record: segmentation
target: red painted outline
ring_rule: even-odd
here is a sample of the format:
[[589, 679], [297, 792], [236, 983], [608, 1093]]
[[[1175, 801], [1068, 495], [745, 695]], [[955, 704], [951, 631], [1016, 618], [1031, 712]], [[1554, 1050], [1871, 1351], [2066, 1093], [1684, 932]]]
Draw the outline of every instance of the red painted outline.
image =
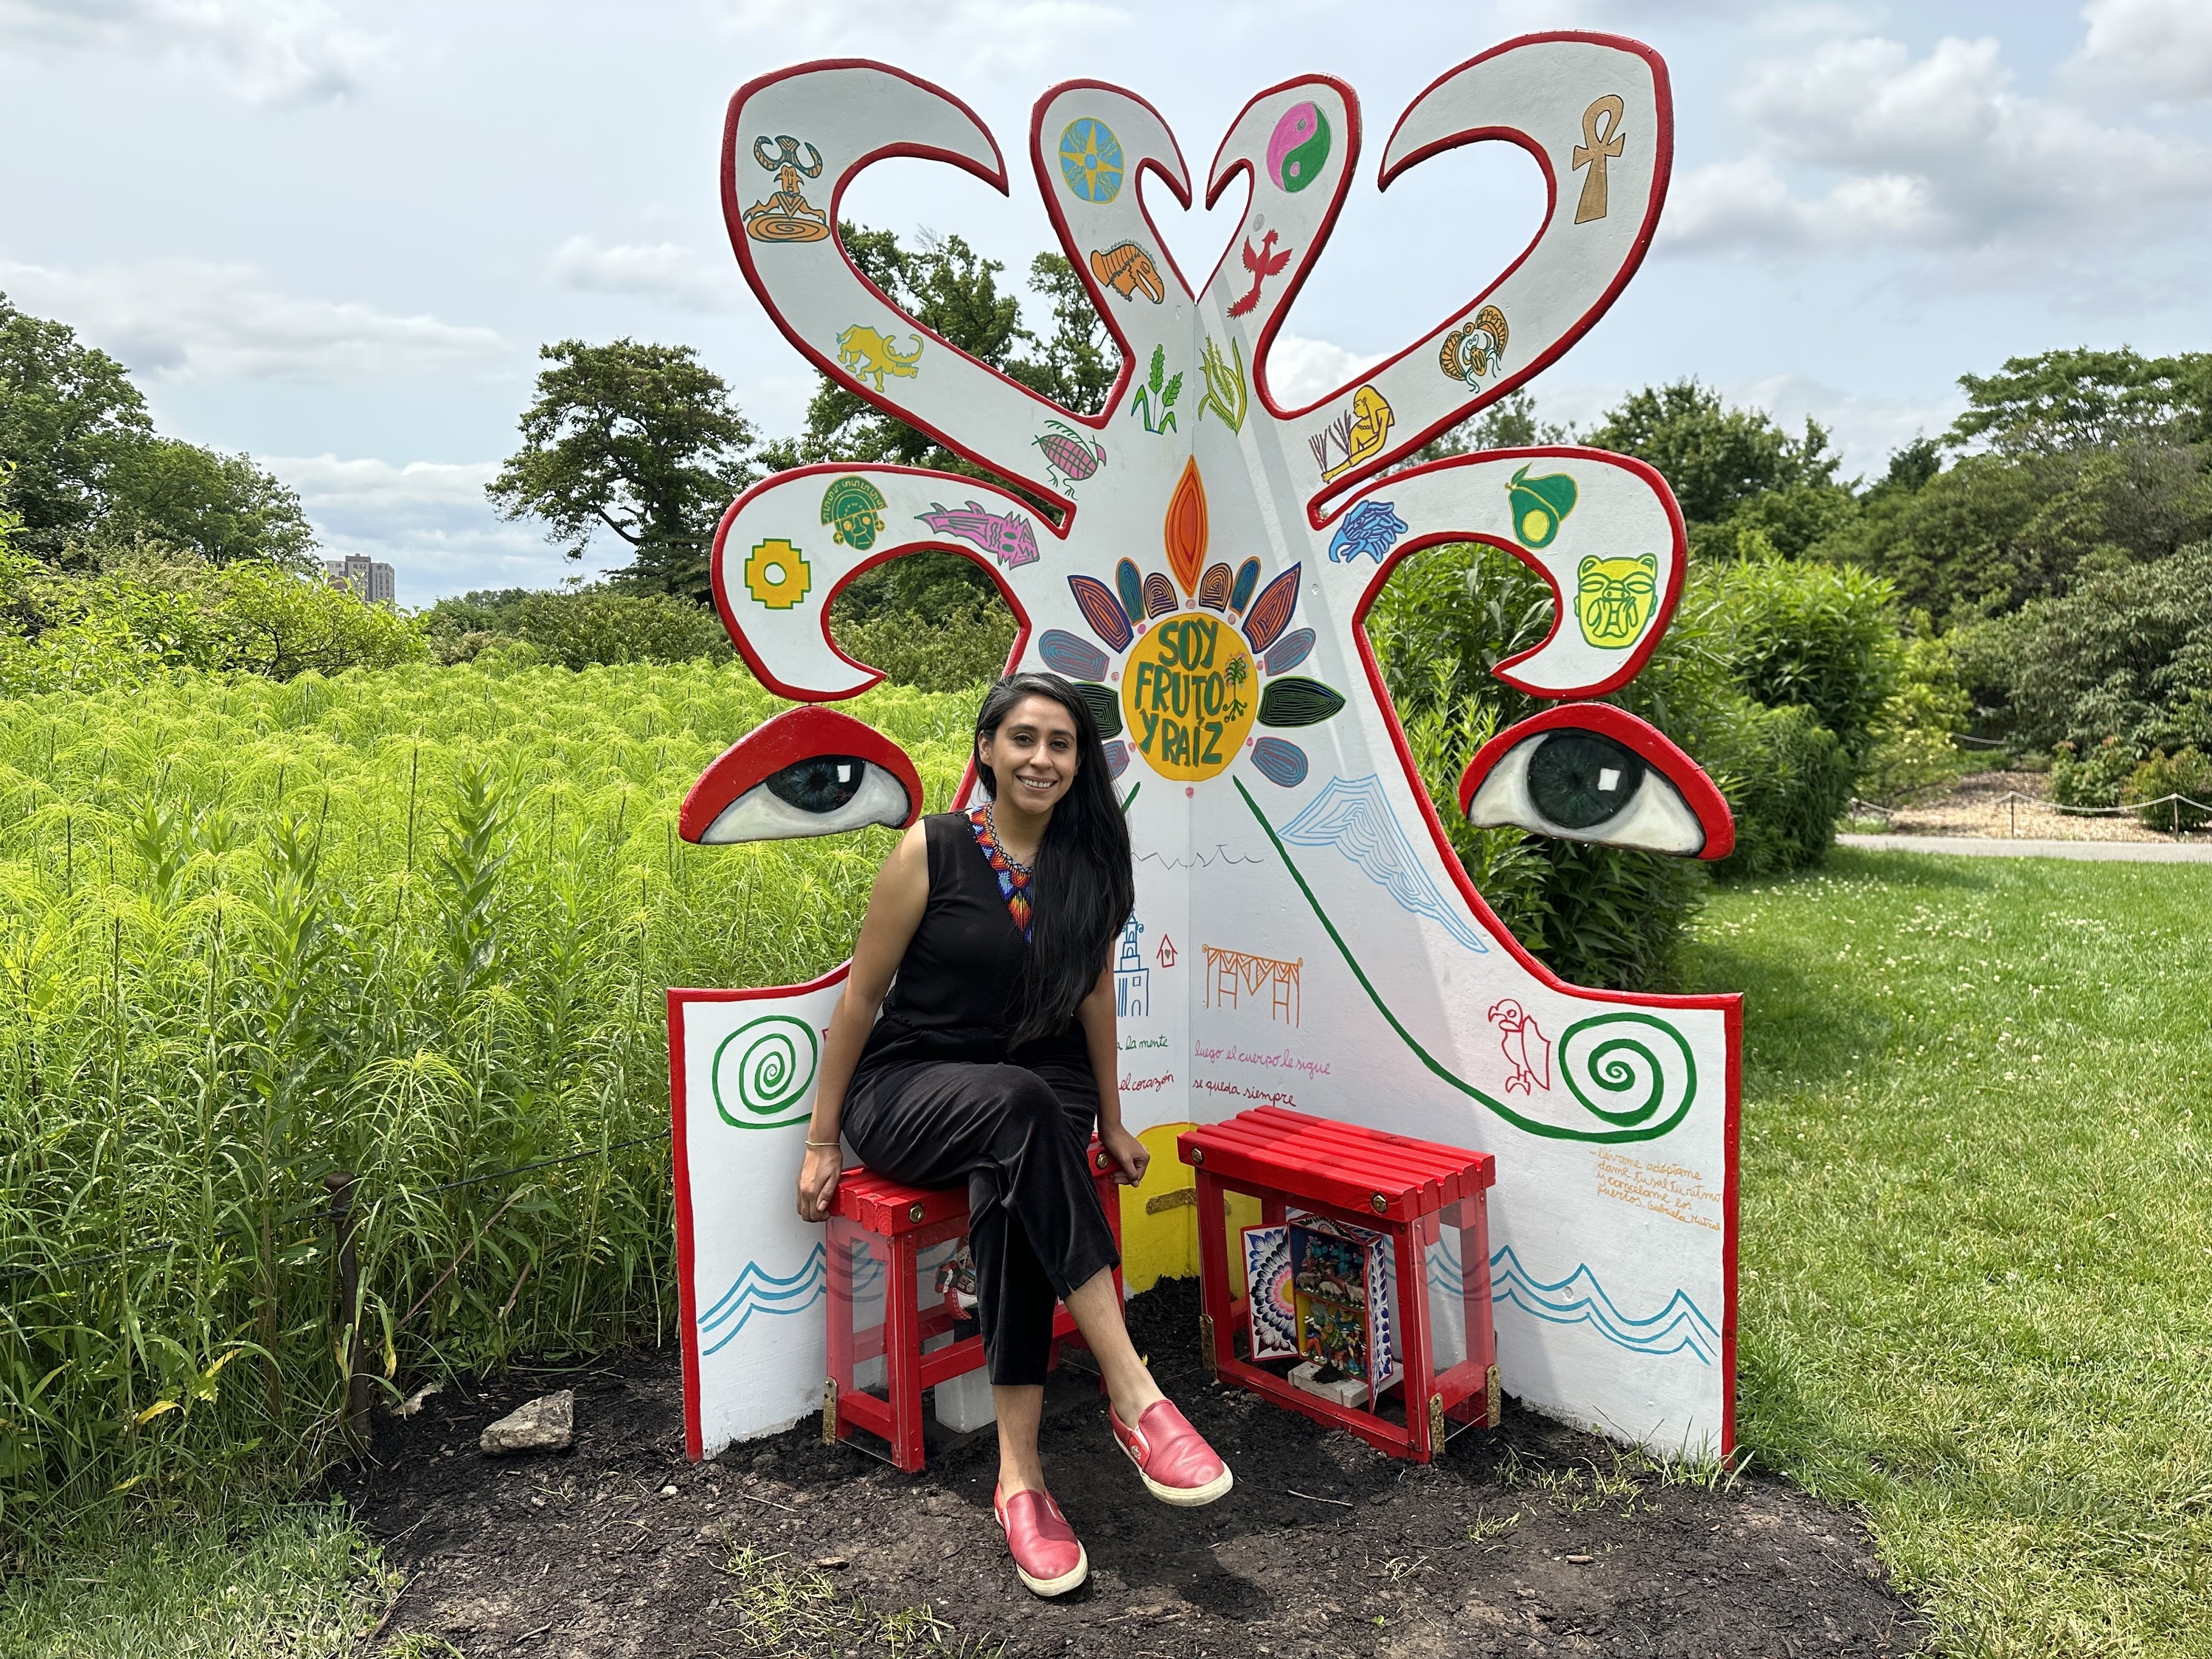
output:
[[[1309, 500], [1309, 516], [1316, 522], [1323, 502], [1358, 485], [1380, 470], [1525, 384], [1565, 355], [1612, 306], [1648, 255], [1670, 184], [1674, 128], [1670, 80], [1662, 58], [1650, 47], [1626, 37], [1585, 31], [1551, 31], [1516, 37], [1446, 70], [1409, 101], [1383, 148], [1386, 159], [1407, 118], [1444, 82], [1482, 63], [1522, 46], [1564, 41], [1591, 44], [1630, 52], [1644, 59], [1651, 71], [1656, 120], [1653, 186], [1642, 225], [1616, 273], [1594, 304], [1534, 359], [1425, 428], [1390, 445], [1360, 467], [1319, 487]], [[1558, 183], [1544, 149], [1522, 130], [1500, 126], [1471, 129], [1416, 149], [1392, 167], [1378, 167], [1378, 193], [1412, 167], [1446, 150], [1497, 138], [1515, 143], [1534, 155], [1547, 184], [1547, 208], [1535, 234], [1517, 257], [1468, 301], [1403, 349], [1302, 410], [1288, 413], [1268, 407], [1280, 420], [1297, 420], [1340, 399], [1430, 344], [1445, 327], [1470, 315], [1526, 262], [1553, 228], [1558, 204]]]
[[1720, 1454], [1724, 1459], [1735, 1450], [1736, 1353], [1738, 1320], [1740, 1152], [1743, 1037], [1742, 998], [1738, 994], [1728, 998], [1724, 1016], [1726, 1053], [1723, 1267], [1725, 1296], [1722, 1328], [1723, 1415]]
[[1628, 711], [1607, 702], [1568, 702], [1546, 709], [1500, 732], [1480, 748], [1461, 775], [1457, 797], [1462, 814], [1466, 815], [1477, 788], [1501, 759], [1519, 744], [1542, 732], [1564, 728], [1596, 731], [1634, 751], [1678, 790], [1697, 818], [1705, 839], [1696, 857], [1707, 862], [1726, 857], [1735, 845], [1733, 817], [1719, 790], [1695, 761], [1657, 729]]
[[720, 1003], [797, 996], [842, 982], [850, 969], [849, 959], [816, 980], [799, 986], [740, 989], [669, 988], [666, 992], [670, 1054], [674, 1200], [686, 1454], [694, 1463], [703, 1460], [703, 1438], [699, 1407], [701, 1358], [698, 1344], [693, 1206], [688, 1152], [687, 1081], [684, 1057], [684, 1011], [691, 1003]]
[[856, 282], [904, 321], [908, 328], [1000, 380], [1041, 412], [1039, 419], [1061, 417], [1103, 433], [1132, 368], [1127, 358], [1106, 409], [1093, 416], [1065, 410], [992, 365], [981, 362], [917, 321], [873, 284], [853, 261], [838, 231], [842, 198], [848, 185], [877, 161], [908, 157], [950, 163], [979, 178], [1002, 195], [1011, 195], [1004, 159], [995, 137], [970, 106], [939, 86], [893, 65], [863, 58], [815, 59], [757, 77], [738, 88], [726, 107], [721, 149], [720, 187], [726, 228], [745, 279], [769, 316], [789, 343], [825, 377], [969, 460], [1017, 480], [1060, 507], [1073, 511], [1073, 501], [1052, 489], [1048, 480], [1018, 470], [1006, 459], [979, 456], [913, 411], [853, 376], [834, 357], [818, 351], [787, 321], [756, 268], [743, 220], [738, 179], [738, 139], [744, 103], [769, 87], [806, 75], [848, 70], [874, 70], [905, 82], [958, 109], [988, 146], [997, 166], [989, 171], [963, 155], [908, 142], [887, 144], [857, 156], [835, 181], [828, 210], [831, 240]]
[[1303, 251], [1292, 250], [1294, 262], [1285, 283], [1263, 319], [1254, 347], [1249, 370], [1253, 392], [1267, 413], [1279, 422], [1289, 418], [1272, 398], [1266, 385], [1264, 369], [1274, 338], [1289, 313], [1297, 295], [1333, 233], [1355, 175], [1363, 143], [1364, 123], [1358, 94], [1348, 84], [1332, 76], [1307, 76], [1280, 82], [1252, 96], [1232, 119], [1210, 168], [1205, 206], [1210, 211], [1240, 173], [1247, 176], [1248, 205], [1201, 292], [1208, 292], [1243, 239], [1243, 222], [1257, 202], [1257, 171], [1249, 156], [1238, 156], [1224, 169], [1223, 160], [1230, 140], [1255, 105], [1279, 94], [1315, 87], [1331, 88], [1341, 100], [1345, 123], [1346, 156], [1337, 183]]
[[934, 469], [889, 465], [842, 466], [834, 464], [813, 464], [778, 472], [748, 488], [723, 514], [714, 536], [710, 559], [710, 580], [715, 607], [738, 651], [761, 684], [780, 696], [805, 703], [841, 702], [872, 689], [885, 678], [879, 671], [846, 654], [830, 631], [830, 609], [836, 597], [854, 578], [893, 558], [921, 550], [944, 550], [968, 559], [988, 574], [1018, 621], [1018, 631], [1006, 672], [1011, 672], [1025, 650], [1034, 626], [1025, 608], [998, 565], [983, 550], [953, 540], [927, 537], [884, 548], [849, 569], [822, 596], [820, 627], [823, 641], [839, 659], [870, 678], [851, 691], [824, 693], [788, 685], [769, 670], [740, 624], [724, 576], [726, 538], [738, 517], [757, 496], [807, 477], [828, 475], [867, 477], [889, 475], [929, 477], [984, 495], [994, 495], [1063, 544], [1070, 526], [1054, 526], [1029, 503], [987, 482]]
[[1545, 700], [1598, 697], [1618, 690], [1642, 672], [1670, 624], [1686, 583], [1688, 556], [1686, 525], [1670, 488], [1656, 469], [1635, 458], [1582, 447], [1539, 447], [1485, 451], [1424, 463], [1370, 482], [1370, 492], [1345, 501], [1334, 514], [1314, 526], [1325, 532], [1385, 487], [1395, 491], [1406, 480], [1462, 467], [1523, 459], [1571, 459], [1632, 472], [1651, 486], [1668, 513], [1674, 559], [1670, 577], [1639, 643], [1615, 670], [1600, 680], [1581, 687], [1558, 689], [1538, 685], [1508, 671], [1548, 648], [1573, 611], [1550, 571], [1519, 544], [1482, 532], [1444, 530], [1425, 531], [1400, 542], [1378, 562], [1353, 617], [1355, 631], [1397, 563], [1413, 552], [1437, 544], [1476, 543], [1505, 552], [1541, 578], [1553, 592], [1554, 613], [1551, 628], [1538, 644], [1492, 666], [1492, 677], [1516, 690]]
[[897, 779], [906, 793], [909, 811], [898, 829], [908, 828], [921, 814], [924, 791], [912, 761], [892, 739], [864, 722], [819, 704], [805, 704], [776, 714], [726, 750], [693, 784], [679, 808], [678, 838], [695, 845], [721, 813], [746, 793], [790, 765], [819, 756], [849, 756], [883, 768]]
[[1184, 212], [1192, 205], [1188, 166], [1169, 123], [1150, 101], [1126, 88], [1100, 80], [1078, 79], [1059, 82], [1042, 94], [1032, 108], [1029, 133], [1031, 161], [1042, 202], [1062, 247], [1098, 315], [1122, 352], [1123, 365], [1097, 417], [1084, 417], [1102, 433], [1121, 404], [1122, 392], [1135, 373], [1136, 352], [1109, 298], [1111, 290], [1098, 283], [1074, 234], [1042, 143], [1042, 127], [1048, 108], [1066, 94], [1095, 89], [1124, 98], [1149, 112], [1168, 136], [1181, 179], [1170, 173], [1158, 159], [1146, 155], [1133, 167], [1125, 166], [1124, 187], [1134, 190], [1139, 212], [1187, 301], [1194, 305], [1197, 301], [1143, 196], [1144, 175], [1149, 171], [1160, 178]]

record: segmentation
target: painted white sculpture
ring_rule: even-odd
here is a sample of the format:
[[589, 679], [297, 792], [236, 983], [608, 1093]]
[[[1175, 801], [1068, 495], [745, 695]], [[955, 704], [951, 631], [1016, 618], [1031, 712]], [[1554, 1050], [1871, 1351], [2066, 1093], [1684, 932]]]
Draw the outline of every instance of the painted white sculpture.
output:
[[[1670, 94], [1656, 54], [1619, 37], [1553, 33], [1511, 41], [1449, 70], [1413, 101], [1383, 146], [1377, 187], [1443, 149], [1496, 137], [1531, 151], [1552, 185], [1546, 223], [1521, 258], [1424, 339], [1304, 410], [1282, 409], [1267, 386], [1269, 343], [1350, 190], [1364, 136], [1352, 89], [1318, 76], [1261, 93], [1233, 123], [1205, 183], [1208, 205], [1243, 179], [1252, 199], [1219, 265], [1194, 294], [1151, 222], [1139, 183], [1191, 202], [1186, 164], [1159, 114], [1135, 94], [1091, 82], [1055, 87], [1036, 106], [1030, 157], [1048, 213], [1127, 361], [1104, 414], [1060, 409], [922, 329], [860, 276], [834, 234], [840, 195], [861, 168], [890, 155], [938, 159], [1008, 188], [994, 139], [957, 98], [890, 67], [854, 61], [801, 65], [750, 82], [731, 101], [722, 155], [725, 210], [746, 280], [795, 346], [827, 375], [1026, 489], [1036, 501], [962, 477], [891, 467], [810, 467], [774, 476], [732, 506], [714, 549], [715, 594], [732, 638], [763, 684], [806, 704], [851, 697], [880, 677], [839, 652], [826, 629], [831, 598], [859, 570], [924, 547], [960, 553], [991, 573], [1022, 625], [1013, 661], [1080, 682], [1108, 736], [1138, 855], [1139, 912], [1121, 951], [1125, 1113], [1133, 1129], [1217, 1119], [1263, 1101], [1496, 1153], [1489, 1262], [1434, 1266], [1492, 1275], [1504, 1387], [1534, 1406], [1670, 1454], [1731, 1447], [1739, 1001], [1592, 993], [1562, 984], [1511, 939], [1463, 876], [1413, 769], [1359, 621], [1399, 559], [1436, 543], [1485, 540], [1544, 574], [1560, 599], [1551, 635], [1496, 672], [1557, 706], [1486, 747], [1462, 787], [1474, 821], [1712, 858], [1733, 834], [1717, 793], [1680, 750], [1601, 698], [1638, 673], [1670, 618], [1685, 574], [1682, 520], [1664, 482], [1640, 462], [1578, 447], [1491, 452], [1387, 474], [1384, 470], [1556, 360], [1629, 281], [1655, 231], [1672, 155]], [[817, 1406], [823, 1372], [821, 1231], [798, 1221], [792, 1200], [820, 1038], [842, 972], [808, 987], [671, 994], [687, 1388], [693, 1455], [786, 1425]], [[911, 771], [801, 710], [738, 744], [695, 791], [687, 837], [822, 833], [908, 819], [921, 805]]]

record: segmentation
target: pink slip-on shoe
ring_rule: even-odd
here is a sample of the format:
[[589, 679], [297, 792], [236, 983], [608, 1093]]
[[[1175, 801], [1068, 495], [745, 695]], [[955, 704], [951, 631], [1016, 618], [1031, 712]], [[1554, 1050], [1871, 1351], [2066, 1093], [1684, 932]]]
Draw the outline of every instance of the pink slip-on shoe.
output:
[[1088, 1576], [1088, 1554], [1048, 1492], [1026, 1489], [1005, 1500], [994, 1487], [994, 1513], [1006, 1537], [1018, 1576], [1032, 1592], [1042, 1597], [1057, 1596], [1079, 1587]]
[[1109, 1403], [1109, 1414], [1113, 1433], [1153, 1495], [1167, 1504], [1186, 1507], [1205, 1506], [1229, 1492], [1234, 1481], [1231, 1470], [1170, 1401], [1162, 1399], [1143, 1412], [1133, 1429], [1123, 1423]]

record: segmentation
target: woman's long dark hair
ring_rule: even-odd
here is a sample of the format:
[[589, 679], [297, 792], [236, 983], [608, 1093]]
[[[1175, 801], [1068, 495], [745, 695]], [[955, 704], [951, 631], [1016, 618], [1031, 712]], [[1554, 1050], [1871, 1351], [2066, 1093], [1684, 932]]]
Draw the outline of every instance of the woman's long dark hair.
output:
[[1048, 823], [1036, 857], [1030, 945], [1024, 989], [1023, 1015], [1012, 1040], [1015, 1047], [1060, 1030], [1071, 1022], [1105, 965], [1110, 945], [1134, 908], [1134, 889], [1131, 848], [1126, 821], [1115, 797], [1097, 721], [1070, 682], [1050, 672], [1023, 672], [1001, 678], [986, 695], [976, 717], [974, 757], [980, 782], [994, 800], [999, 793], [997, 778], [981, 757], [981, 746], [1024, 699], [1038, 696], [1066, 708], [1076, 731], [1077, 767], [1073, 780]]

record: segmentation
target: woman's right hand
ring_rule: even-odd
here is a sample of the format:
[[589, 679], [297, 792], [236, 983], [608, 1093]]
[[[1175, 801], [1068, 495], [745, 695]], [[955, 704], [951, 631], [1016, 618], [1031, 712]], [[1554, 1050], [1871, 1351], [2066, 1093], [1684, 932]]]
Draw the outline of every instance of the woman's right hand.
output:
[[803, 1220], [817, 1224], [825, 1219], [837, 1188], [842, 1172], [842, 1158], [839, 1147], [807, 1147], [798, 1185], [798, 1211]]

